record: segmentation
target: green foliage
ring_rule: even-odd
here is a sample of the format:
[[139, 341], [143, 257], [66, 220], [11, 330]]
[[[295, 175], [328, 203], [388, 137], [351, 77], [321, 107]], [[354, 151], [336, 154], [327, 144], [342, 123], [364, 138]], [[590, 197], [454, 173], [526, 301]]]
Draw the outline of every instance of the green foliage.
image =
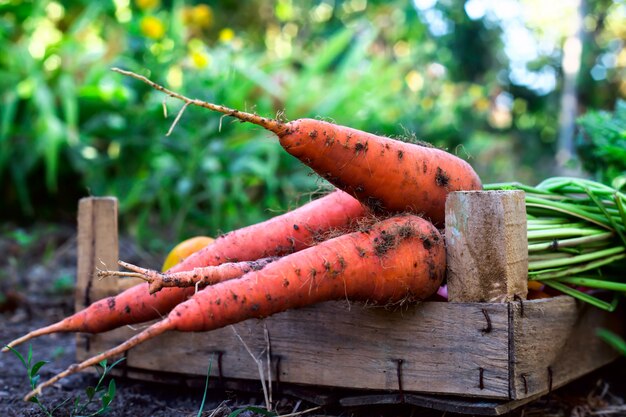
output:
[[[120, 199], [122, 228], [133, 233], [149, 249], [163, 251], [172, 243], [195, 234], [213, 235], [264, 219], [297, 203], [297, 198], [327, 185], [281, 149], [272, 136], [255, 127], [240, 125], [202, 109], [188, 109], [169, 137], [165, 136], [181, 104], [167, 99], [168, 117], [163, 117], [163, 95], [109, 70], [115, 66], [143, 74], [183, 94], [271, 116], [331, 118], [338, 123], [391, 137], [410, 134], [468, 158], [485, 181], [516, 180], [535, 183], [551, 166], [558, 126], [557, 93], [544, 96], [507, 81], [508, 61], [502, 50], [501, 27], [486, 18], [469, 19], [460, 0], [437, 2], [430, 11], [419, 10], [409, 1], [351, 0], [332, 2], [282, 0], [271, 4], [263, 1], [200, 3], [184, 0], [136, 0], [130, 1], [40, 0], [32, 2], [5, 1], [0, 8], [0, 103], [0, 192], [4, 218], [23, 221], [72, 218], [78, 197], [89, 195], [114, 195]], [[427, 14], [438, 16], [451, 29], [443, 34], [432, 33]]]
[[[79, 396], [72, 403], [72, 408], [69, 414], [70, 417], [91, 417], [105, 414], [108, 410], [110, 405], [115, 397], [116, 389], [115, 381], [111, 379], [108, 384], [104, 384], [104, 379], [108, 372], [125, 358], [121, 358], [109, 366], [106, 359], [98, 363], [102, 369], [97, 368], [100, 376], [95, 386], [89, 386], [85, 388], [86, 401], [84, 403]], [[33, 354], [32, 347], [30, 344], [26, 358], [14, 348], [7, 347], [20, 361], [26, 369], [30, 388], [35, 389], [40, 378], [39, 372], [44, 365], [48, 363], [47, 361], [39, 361], [33, 364]], [[50, 408], [43, 404], [37, 395], [30, 397], [29, 401], [36, 404], [45, 415], [49, 417], [54, 417], [56, 412], [72, 399], [69, 398], [52, 408]]]
[[598, 180], [608, 184], [612, 184], [616, 188], [623, 188], [626, 184], [626, 101], [618, 100], [614, 112], [600, 111], [590, 111], [579, 119], [581, 130], [579, 137], [579, 155], [586, 169], [595, 174]]
[[596, 332], [598, 336], [615, 349], [622, 354], [626, 356], [626, 342], [618, 335], [606, 329], [598, 329]]

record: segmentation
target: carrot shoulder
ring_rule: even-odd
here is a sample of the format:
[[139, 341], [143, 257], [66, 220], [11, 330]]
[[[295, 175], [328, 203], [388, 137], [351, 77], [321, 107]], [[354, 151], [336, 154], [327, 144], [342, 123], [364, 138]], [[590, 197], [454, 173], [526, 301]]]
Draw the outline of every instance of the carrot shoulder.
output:
[[[270, 219], [264, 222], [233, 231], [217, 238], [214, 242], [187, 258], [166, 272], [173, 273], [192, 270], [197, 267], [212, 266], [235, 261], [246, 261], [292, 253], [315, 244], [331, 230], [346, 230], [354, 221], [367, 215], [367, 210], [354, 198], [339, 190], [335, 190], [294, 210]], [[86, 308], [58, 322], [43, 328], [37, 329], [9, 343], [8, 346], [14, 347], [35, 337], [56, 332], [74, 332], [99, 333], [129, 324], [139, 323], [161, 317], [194, 293], [195, 288], [165, 288], [153, 295], [149, 294], [149, 283], [143, 283], [130, 288], [117, 295], [97, 301]]]
[[445, 274], [445, 249], [442, 237], [433, 225], [420, 217], [408, 215], [394, 217], [384, 220], [365, 230], [339, 236], [315, 246], [281, 258], [260, 270], [249, 272], [241, 278], [227, 281], [208, 287], [174, 308], [167, 317], [120, 345], [70, 368], [42, 384], [26, 397], [37, 394], [44, 388], [64, 377], [89, 367], [105, 359], [119, 354], [168, 330], [191, 331], [209, 331], [252, 318], [261, 318], [290, 309], [301, 307], [324, 301], [338, 299], [357, 300], [386, 305], [421, 300], [433, 294], [439, 286]]

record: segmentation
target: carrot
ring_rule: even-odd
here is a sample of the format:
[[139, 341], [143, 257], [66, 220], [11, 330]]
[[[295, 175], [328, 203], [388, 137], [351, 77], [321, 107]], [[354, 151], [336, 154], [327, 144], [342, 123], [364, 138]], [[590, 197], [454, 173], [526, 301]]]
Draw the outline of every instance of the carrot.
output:
[[180, 288], [191, 287], [197, 288], [240, 277], [246, 273], [255, 270], [259, 270], [263, 268], [268, 264], [279, 258], [271, 257], [252, 261], [232, 262], [224, 263], [216, 266], [200, 267], [188, 271], [184, 271], [169, 273], [162, 273], [144, 268], [121, 261], [118, 263], [123, 267], [134, 272], [112, 271], [98, 271], [98, 277], [118, 276], [139, 278], [149, 283], [149, 293], [153, 294], [167, 287], [176, 287]]
[[165, 88], [140, 75], [118, 69], [113, 71], [138, 79], [171, 96], [185, 101], [186, 105], [193, 104], [261, 126], [277, 135], [282, 146], [287, 152], [296, 157], [338, 188], [351, 194], [378, 213], [411, 212], [422, 215], [441, 227], [444, 223], [445, 203], [447, 194], [452, 191], [482, 189], [481, 181], [470, 165], [461, 159], [447, 152], [433, 147], [414, 144], [383, 137], [323, 121], [311, 119], [301, 119], [285, 122], [198, 100], [193, 100]]
[[[217, 238], [214, 242], [190, 256], [167, 272], [174, 273], [204, 266], [219, 265], [225, 262], [253, 260], [292, 253], [313, 245], [324, 238], [329, 231], [347, 229], [354, 220], [365, 216], [368, 212], [358, 201], [339, 189], [325, 196], [310, 202], [296, 209], [263, 222], [228, 233]], [[149, 294], [149, 283], [144, 283], [135, 286], [115, 296], [99, 300], [88, 307], [58, 322], [31, 332], [9, 343], [8, 346], [13, 347], [38, 336], [59, 332], [74, 332], [99, 333], [129, 324], [138, 323], [158, 318], [167, 313], [175, 306], [193, 294], [195, 288], [166, 288], [153, 295]], [[1, 351], [9, 351], [6, 347]]]
[[445, 274], [445, 249], [442, 237], [433, 225], [420, 217], [408, 215], [388, 218], [364, 230], [342, 235], [328, 240], [318, 245], [281, 258], [258, 271], [252, 271], [240, 278], [219, 283], [195, 294], [192, 298], [180, 304], [165, 318], [118, 346], [67, 369], [39, 386], [26, 397], [29, 398], [60, 379], [127, 350], [166, 331], [210, 331], [251, 318], [263, 318], [279, 312], [328, 300], [339, 299], [359, 300], [386, 305], [427, 298], [437, 290]]

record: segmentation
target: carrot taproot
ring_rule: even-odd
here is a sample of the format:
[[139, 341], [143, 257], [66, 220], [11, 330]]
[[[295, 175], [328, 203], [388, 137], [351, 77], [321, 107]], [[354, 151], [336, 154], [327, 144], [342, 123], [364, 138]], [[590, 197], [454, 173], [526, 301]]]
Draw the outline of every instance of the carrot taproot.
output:
[[67, 376], [127, 350], [166, 331], [210, 331], [251, 318], [263, 318], [283, 311], [333, 299], [345, 299], [387, 305], [427, 298], [437, 290], [445, 274], [445, 249], [443, 239], [436, 228], [429, 222], [417, 216], [406, 215], [387, 218], [364, 230], [342, 235], [323, 242], [315, 246], [281, 258], [257, 271], [252, 271], [240, 278], [227, 281], [208, 287], [174, 308], [166, 318], [114, 348], [71, 367], [36, 387], [26, 398], [40, 394], [42, 389]]
[[[167, 271], [173, 273], [188, 270], [198, 267], [218, 265], [227, 262], [253, 260], [292, 253], [311, 246], [324, 239], [326, 234], [334, 230], [347, 230], [354, 221], [368, 215], [368, 210], [354, 198], [339, 190], [335, 190], [294, 210], [272, 218], [266, 221], [239, 229], [216, 238], [214, 242], [188, 257]], [[9, 343], [8, 347], [14, 347], [35, 337], [58, 332], [72, 332], [99, 333], [125, 325], [139, 323], [158, 318], [167, 313], [175, 306], [193, 294], [195, 288], [166, 288], [153, 295], [149, 294], [149, 283], [143, 283], [132, 287], [115, 296], [105, 298], [93, 303], [86, 308], [58, 322], [31, 332]], [[5, 352], [10, 350], [6, 347], [1, 350]]]
[[314, 119], [299, 119], [288, 122], [264, 117], [219, 105], [189, 98], [169, 90], [138, 74], [114, 68], [116, 72], [141, 80], [156, 89], [185, 102], [202, 107], [258, 125], [276, 134], [282, 147], [289, 153], [303, 162], [332, 184], [354, 196], [369, 207], [380, 213], [411, 212], [422, 215], [441, 227], [444, 221], [446, 195], [452, 191], [481, 189], [482, 185], [478, 176], [468, 163], [452, 154], [434, 147], [405, 142]]
[[279, 258], [277, 257], [270, 257], [251, 261], [229, 262], [214, 266], [202, 267], [198, 267], [188, 271], [172, 272], [160, 272], [140, 267], [123, 261], [118, 261], [119, 265], [133, 272], [117, 271], [100, 271], [97, 273], [98, 277], [108, 277], [113, 276], [138, 278], [148, 282], [150, 294], [154, 294], [164, 288], [171, 287], [185, 288], [186, 287], [193, 287], [197, 288], [240, 277], [246, 273], [255, 270], [259, 270]]

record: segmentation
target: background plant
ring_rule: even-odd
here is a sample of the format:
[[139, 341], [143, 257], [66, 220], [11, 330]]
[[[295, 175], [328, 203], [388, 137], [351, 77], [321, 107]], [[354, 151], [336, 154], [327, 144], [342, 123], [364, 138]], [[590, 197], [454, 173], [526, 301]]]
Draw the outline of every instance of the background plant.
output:
[[[68, 415], [71, 417], [90, 417], [105, 414], [115, 397], [116, 391], [116, 385], [114, 379], [110, 379], [108, 384], [104, 385], [104, 380], [109, 371], [125, 358], [122, 358], [107, 366], [107, 360], [104, 360], [99, 363], [100, 368], [96, 367], [100, 376], [95, 386], [89, 386], [85, 388], [86, 401], [83, 401], [80, 397], [76, 397], [71, 404], [72, 405]], [[38, 361], [33, 364], [33, 353], [32, 346], [29, 345], [28, 353], [25, 358], [20, 352], [13, 348], [6, 346], [20, 361], [26, 370], [30, 388], [35, 389], [40, 379], [40, 369], [49, 362], [45, 361]], [[65, 411], [64, 406], [73, 399], [69, 398], [52, 408], [46, 405], [35, 395], [28, 400], [37, 405], [44, 415], [50, 417], [54, 417], [59, 409]], [[96, 399], [100, 405], [95, 404]]]
[[585, 168], [601, 181], [607, 184], [612, 184], [616, 188], [620, 189], [626, 186], [626, 101], [620, 100], [616, 103], [615, 111], [590, 111], [579, 119], [579, 123], [582, 128], [579, 139], [579, 152]]
[[[152, 250], [163, 251], [181, 238], [202, 233], [212, 235], [266, 218], [297, 203], [323, 184], [287, 155], [263, 132], [209, 116], [200, 109], [189, 109], [170, 137], [164, 137], [179, 106], [168, 102], [170, 118], [164, 119], [161, 95], [108, 71], [112, 65], [140, 72], [185, 94], [270, 115], [285, 111], [288, 118], [331, 117], [339, 123], [385, 135], [412, 135], [468, 157], [486, 182], [515, 180], [534, 183], [553, 172], [559, 126], [563, 45], [568, 35], [562, 24], [544, 24], [547, 15], [557, 22], [570, 21], [550, 8], [533, 6], [530, 0], [520, 2], [528, 12], [522, 23], [535, 42], [552, 45], [520, 64], [507, 48], [508, 35], [518, 22], [494, 10], [478, 14], [480, 0], [402, 1], [347, 0], [343, 1], [214, 2], [139, 0], [92, 1], [0, 1], [0, 101], [0, 193], [3, 219], [28, 223], [36, 219], [73, 221], [77, 198], [86, 195], [115, 195], [120, 199], [122, 226]], [[625, 12], [624, 4], [603, 0], [587, 0], [583, 30], [585, 35], [578, 93], [580, 105], [611, 108], [617, 97], [624, 97], [624, 34], [619, 23]], [[547, 88], [538, 81], [553, 80]]]

